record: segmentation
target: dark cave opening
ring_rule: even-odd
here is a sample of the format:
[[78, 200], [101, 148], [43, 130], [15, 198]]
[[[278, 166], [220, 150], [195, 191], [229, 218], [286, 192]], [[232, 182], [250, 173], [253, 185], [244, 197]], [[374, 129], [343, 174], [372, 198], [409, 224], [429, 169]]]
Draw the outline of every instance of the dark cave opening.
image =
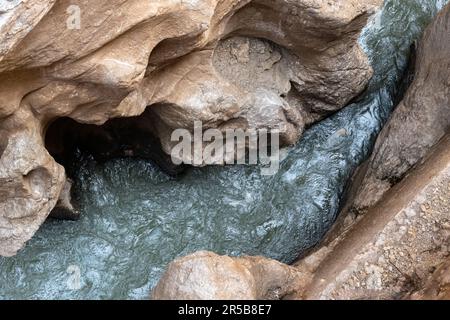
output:
[[149, 160], [157, 166], [164, 172], [172, 177], [176, 177], [184, 171], [185, 167], [173, 164], [170, 156], [163, 151], [159, 138], [155, 135], [154, 118], [152, 111], [148, 108], [142, 115], [134, 117], [120, 118], [111, 119], [102, 125], [87, 124], [83, 124], [67, 117], [60, 118], [51, 123], [47, 129], [45, 137], [45, 144], [47, 149], [57, 162], [64, 166], [69, 177], [73, 177], [74, 173], [76, 156], [77, 153], [86, 153], [92, 156], [95, 161], [102, 162], [112, 159], [127, 157], [134, 157]]
[[100, 163], [117, 158], [140, 158], [151, 162], [168, 175], [175, 178], [185, 171], [186, 165], [176, 165], [172, 162], [171, 157], [164, 152], [159, 139], [155, 134], [154, 122], [155, 116], [152, 111], [148, 108], [141, 116], [111, 119], [102, 125], [83, 124], [67, 117], [60, 118], [51, 123], [46, 131], [45, 138], [46, 148], [56, 161], [64, 167], [68, 178], [58, 201], [49, 218], [63, 220], [76, 220], [80, 218], [72, 188], [72, 183], [76, 179], [79, 168], [78, 160], [81, 154], [89, 155], [95, 161]]

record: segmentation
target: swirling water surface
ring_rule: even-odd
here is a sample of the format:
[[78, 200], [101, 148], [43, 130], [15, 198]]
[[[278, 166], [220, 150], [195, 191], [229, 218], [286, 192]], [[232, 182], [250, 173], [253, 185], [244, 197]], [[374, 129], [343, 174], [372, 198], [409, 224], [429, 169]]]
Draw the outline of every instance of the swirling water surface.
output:
[[[292, 148], [275, 176], [263, 177], [257, 167], [240, 166], [193, 169], [177, 180], [170, 179], [147, 162], [134, 159], [119, 159], [100, 165], [86, 158], [81, 162], [76, 188], [83, 215], [81, 222], [47, 222], [21, 252], [14, 258], [0, 258], [0, 299], [145, 299], [169, 262], [175, 258], [199, 250], [210, 250], [221, 254], [242, 255], [263, 255], [290, 263], [301, 253], [317, 243], [335, 220], [345, 185], [355, 168], [368, 156], [375, 138], [392, 109], [397, 86], [407, 62], [410, 44], [418, 38], [429, 21], [446, 2], [441, 0], [387, 0], [384, 7], [372, 20], [361, 36], [361, 42], [369, 56], [375, 72], [368, 89], [361, 99], [328, 119], [310, 128], [296, 147]], [[338, 134], [345, 129], [348, 135]]]

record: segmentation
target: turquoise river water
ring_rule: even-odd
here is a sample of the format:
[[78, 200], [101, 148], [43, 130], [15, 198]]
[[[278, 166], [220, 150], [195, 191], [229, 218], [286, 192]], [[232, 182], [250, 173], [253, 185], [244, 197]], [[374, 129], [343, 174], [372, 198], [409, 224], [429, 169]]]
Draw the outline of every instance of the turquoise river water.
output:
[[[289, 263], [319, 241], [335, 220], [346, 183], [355, 169], [369, 154], [375, 138], [392, 109], [399, 81], [408, 60], [410, 43], [419, 37], [424, 28], [446, 1], [432, 0], [387, 0], [384, 7], [371, 21], [361, 36], [361, 41], [376, 72], [367, 91], [358, 101], [309, 129], [296, 147], [292, 148], [275, 176], [261, 177], [259, 168], [250, 166], [214, 167], [191, 170], [177, 180], [169, 178], [145, 161], [133, 159], [120, 159], [98, 164], [86, 158], [81, 162], [76, 187], [83, 218], [76, 222], [48, 221], [17, 256], [12, 258], [0, 258], [0, 299], [145, 299], [171, 260], [202, 249], [232, 255], [263, 255]], [[336, 133], [345, 127], [349, 136], [342, 136]]]

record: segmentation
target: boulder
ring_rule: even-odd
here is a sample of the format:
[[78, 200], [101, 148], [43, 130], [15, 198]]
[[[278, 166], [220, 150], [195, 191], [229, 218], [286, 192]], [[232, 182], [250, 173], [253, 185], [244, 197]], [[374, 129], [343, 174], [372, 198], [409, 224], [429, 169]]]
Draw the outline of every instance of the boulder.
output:
[[151, 294], [151, 299], [172, 300], [228, 300], [232, 299], [243, 300], [279, 299], [293, 292], [300, 284], [300, 274], [296, 269], [273, 260], [261, 257], [246, 257], [234, 258], [226, 256], [220, 256], [211, 252], [202, 251], [177, 259], [170, 264], [165, 273]]
[[56, 204], [63, 189], [66, 179], [64, 168], [56, 163], [44, 147], [41, 124], [34, 116], [31, 110], [27, 108], [21, 108], [12, 115], [1, 121], [0, 130], [0, 255], [5, 256], [15, 255], [37, 230], [47, 217]]

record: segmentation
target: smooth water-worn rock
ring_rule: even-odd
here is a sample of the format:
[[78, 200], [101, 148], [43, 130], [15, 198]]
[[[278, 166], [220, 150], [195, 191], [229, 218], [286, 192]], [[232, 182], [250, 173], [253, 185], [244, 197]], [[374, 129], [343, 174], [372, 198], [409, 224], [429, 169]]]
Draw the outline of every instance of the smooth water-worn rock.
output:
[[0, 298], [146, 298], [172, 259], [200, 250], [209, 250], [220, 254], [241, 255], [262, 255], [285, 262], [292, 262], [304, 251], [317, 243], [332, 224], [338, 211], [339, 201], [348, 179], [356, 167], [370, 152], [374, 139], [388, 116], [397, 92], [396, 88], [407, 62], [410, 44], [421, 32], [443, 3], [442, 1], [410, 1], [390, 0], [371, 22], [361, 39], [375, 72], [366, 94], [353, 104], [329, 118], [307, 130], [299, 144], [289, 152], [277, 175], [270, 177], [261, 177], [259, 168], [241, 166], [237, 167], [193, 169], [176, 180], [171, 179], [144, 161], [125, 159], [98, 164], [85, 157], [81, 158], [79, 175], [76, 186], [82, 217], [79, 222], [48, 222], [15, 258], [0, 258]]
[[220, 256], [214, 253], [201, 251], [174, 261], [170, 265], [158, 284], [152, 292], [151, 298], [165, 300], [245, 300], [280, 299], [287, 295], [292, 294], [300, 285], [300, 273], [294, 268], [271, 259], [260, 257], [245, 257], [233, 258], [226, 256]]
[[71, 179], [67, 179], [58, 201], [55, 207], [51, 212], [49, 216], [51, 218], [61, 220], [69, 220], [76, 221], [80, 219], [80, 212], [73, 206], [72, 195], [72, 188], [73, 182]]
[[[297, 142], [306, 125], [340, 109], [364, 89], [373, 71], [357, 39], [368, 18], [380, 4], [382, 0], [343, 0], [338, 2], [299, 0], [280, 1], [256, 0], [210, 0], [188, 1], [156, 0], [151, 1], [135, 0], [125, 2], [121, 0], [83, 1], [60, 0], [56, 1], [23, 0], [0, 3], [0, 117], [1, 142], [0, 164], [0, 255], [12, 256], [31, 238], [56, 204], [65, 183], [62, 170], [49, 156], [43, 144], [46, 129], [55, 120], [64, 116], [83, 123], [100, 125], [113, 118], [141, 115], [146, 108], [152, 110], [155, 133], [166, 153], [170, 154], [174, 144], [170, 138], [174, 129], [194, 129], [194, 121], [202, 121], [204, 129], [213, 128], [223, 130], [232, 127], [282, 131], [282, 144], [289, 145]], [[257, 88], [227, 78], [227, 71], [236, 63], [243, 72], [234, 75], [234, 80], [250, 72], [258, 84]], [[25, 136], [31, 131], [37, 134], [30, 147], [23, 147], [33, 139], [23, 142], [15, 134]], [[29, 187], [28, 174], [37, 171], [42, 173], [33, 175], [33, 186]], [[227, 40], [231, 36], [240, 38]]]

